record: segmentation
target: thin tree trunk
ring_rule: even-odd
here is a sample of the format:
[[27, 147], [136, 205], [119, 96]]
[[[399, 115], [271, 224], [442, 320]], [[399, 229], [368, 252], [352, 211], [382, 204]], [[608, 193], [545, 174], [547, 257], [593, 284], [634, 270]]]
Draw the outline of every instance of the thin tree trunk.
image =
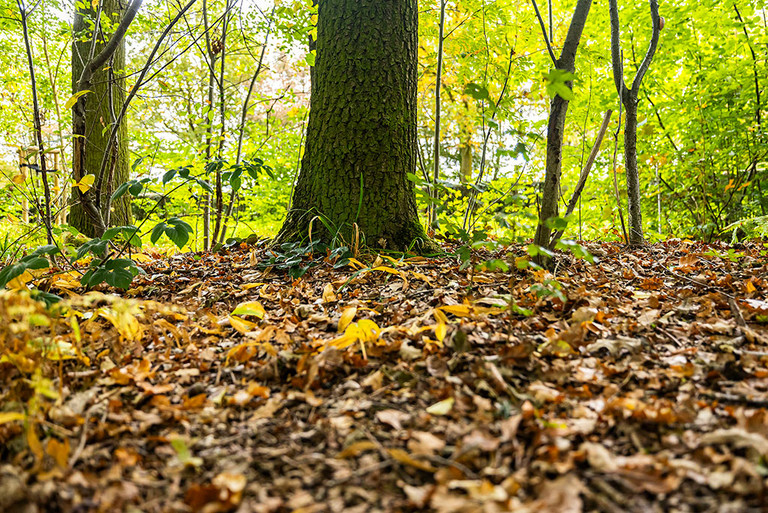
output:
[[437, 204], [439, 200], [438, 179], [439, 181], [440, 158], [439, 151], [440, 147], [441, 99], [441, 88], [444, 34], [445, 18], [446, 0], [440, 0], [440, 14], [436, 78], [435, 91], [435, 130], [433, 152], [433, 170], [431, 196], [432, 200], [429, 206], [429, 224], [430, 230], [434, 226], [437, 216]]
[[20, 13], [25, 47], [30, 77], [30, 83], [33, 102], [33, 128], [34, 134], [38, 147], [39, 155], [38, 160], [43, 186], [45, 202], [44, 210], [41, 210], [35, 197], [35, 204], [42, 218], [46, 231], [47, 244], [53, 244], [53, 239], [51, 221], [51, 197], [47, 174], [45, 147], [43, 143], [42, 134], [42, 129], [35, 73], [31, 44], [30, 44], [27, 20], [29, 14], [21, 0], [16, 0]]
[[628, 196], [629, 226], [628, 241], [630, 245], [641, 245], [644, 241], [642, 225], [642, 218], [640, 186], [636, 147], [637, 143], [637, 120], [638, 98], [640, 86], [654, 56], [658, 43], [661, 27], [657, 0], [649, 0], [652, 22], [652, 33], [648, 50], [629, 89], [626, 85], [624, 80], [623, 59], [620, 44], [619, 21], [617, 0], [609, 0], [609, 10], [611, 26], [611, 43], [612, 63], [615, 86], [626, 111], [624, 143], [625, 166]]
[[[548, 125], [545, 179], [542, 194], [542, 200], [539, 215], [539, 221], [533, 243], [544, 248], [549, 246], [551, 234], [551, 228], [546, 224], [548, 220], [558, 215], [558, 208], [562, 159], [562, 144], [564, 133], [565, 120], [569, 102], [557, 94], [551, 101]], [[593, 0], [578, 0], [560, 56], [554, 64], [557, 69], [573, 72], [575, 67], [576, 54], [591, 6]], [[540, 265], [544, 263], [542, 257], [537, 260]], [[549, 41], [544, 30], [544, 35], [549, 48]], [[572, 87], [572, 83], [567, 83], [568, 88]], [[541, 22], [542, 31], [544, 29], [543, 21]]]

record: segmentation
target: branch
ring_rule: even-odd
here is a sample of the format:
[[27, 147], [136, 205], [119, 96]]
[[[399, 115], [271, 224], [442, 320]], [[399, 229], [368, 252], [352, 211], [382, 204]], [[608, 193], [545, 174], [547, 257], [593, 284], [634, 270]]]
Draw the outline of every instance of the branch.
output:
[[615, 87], [620, 96], [620, 100], [623, 101], [624, 93], [627, 89], [624, 79], [623, 62], [621, 49], [619, 21], [618, 13], [617, 0], [609, 0], [609, 5], [611, 32], [611, 49], [612, 65]]
[[117, 28], [110, 38], [110, 39], [101, 52], [92, 59], [88, 67], [91, 74], [101, 68], [112, 56], [117, 49], [124, 36], [142, 4], [144, 0], [133, 0], [127, 9]]
[[[652, 22], [652, 35], [648, 50], [638, 70], [633, 83], [631, 92], [632, 98], [637, 98], [640, 86], [644, 77], [650, 66], [652, 60], [657, 48], [661, 27], [657, 0], [650, 0], [650, 6]], [[616, 0], [611, 0], [613, 4]]]
[[531, 0], [542, 31], [542, 34], [544, 38], [547, 48], [549, 54], [553, 64], [553, 66], [557, 67], [557, 62], [558, 62], [551, 45], [542, 16], [541, 16], [536, 0]]
[[578, 0], [577, 4], [575, 8], [563, 46], [560, 57], [556, 63], [557, 68], [573, 72], [575, 68], [575, 64], [576, 54], [591, 6], [593, 0]]
[[[136, 82], [137, 86], [141, 84], [147, 74], [156, 54], [166, 37], [175, 25], [187, 11], [198, 0], [190, 0], [169, 23], [156, 43], [143, 69]], [[119, 127], [126, 113], [130, 103], [137, 93], [138, 87], [133, 87], [130, 91], [122, 106], [121, 110], [111, 131], [110, 136], [105, 147], [110, 148], [115, 141]], [[104, 175], [110, 152], [105, 150], [102, 160], [98, 175], [97, 192], [102, 190]], [[111, 198], [107, 198], [106, 210], [109, 210], [111, 203]], [[134, 4], [140, 4], [143, 0], [134, 0]]]
[[[598, 153], [608, 126], [612, 114], [612, 110], [608, 109], [605, 114], [594, 145], [582, 170], [580, 176], [569, 203], [564, 218], [572, 214], [585, 185], [589, 173]], [[554, 248], [555, 244], [559, 241], [565, 230], [559, 230], [551, 237], [550, 249]]]

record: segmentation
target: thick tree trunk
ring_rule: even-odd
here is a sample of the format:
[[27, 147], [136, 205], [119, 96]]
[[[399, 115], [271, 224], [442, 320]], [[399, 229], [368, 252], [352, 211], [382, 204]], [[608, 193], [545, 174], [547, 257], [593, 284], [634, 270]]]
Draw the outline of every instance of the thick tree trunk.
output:
[[639, 173], [637, 163], [637, 108], [637, 102], [630, 100], [624, 103], [626, 114], [625, 121], [624, 148], [629, 214], [629, 244], [634, 245], [642, 245], [644, 239], [643, 235]]
[[[291, 208], [276, 243], [307, 238], [311, 220], [321, 217], [348, 242], [352, 242], [356, 224], [368, 246], [403, 250], [415, 243], [423, 249], [432, 248], [418, 219], [412, 183], [405, 176], [416, 169], [417, 0], [325, 0], [319, 3], [317, 53], [305, 150]], [[334, 237], [336, 233], [328, 234], [321, 221], [312, 222], [313, 237]]]
[[[125, 65], [125, 39], [121, 39], [112, 57], [111, 63], [94, 70], [86, 89], [92, 91], [81, 98], [73, 114], [74, 151], [73, 164], [74, 179], [78, 181], [86, 174], [98, 174], [105, 151], [111, 153], [99, 199], [93, 198], [94, 204], [103, 206], [107, 204], [106, 200], [120, 184], [128, 180], [130, 171], [127, 146], [127, 127], [124, 122], [118, 131], [116, 144], [111, 148], [106, 148], [111, 127], [125, 99], [125, 81], [122, 75]], [[74, 40], [72, 52], [73, 93], [78, 91], [78, 82], [89, 62], [91, 39], [89, 35], [83, 38], [83, 33], [87, 28], [86, 19], [95, 15], [94, 11], [77, 9], [73, 25]], [[72, 203], [68, 223], [89, 237], [101, 234], [93, 212], [88, 212], [82, 203], [79, 192], [73, 187]], [[126, 194], [111, 206], [110, 225], [126, 225], [131, 223], [130, 195]], [[120, 0], [103, 0], [102, 5], [103, 12], [116, 24], [120, 22], [123, 12]], [[98, 55], [107, 43], [110, 34], [100, 33], [97, 38], [94, 55]], [[102, 220], [106, 217], [102, 211]]]

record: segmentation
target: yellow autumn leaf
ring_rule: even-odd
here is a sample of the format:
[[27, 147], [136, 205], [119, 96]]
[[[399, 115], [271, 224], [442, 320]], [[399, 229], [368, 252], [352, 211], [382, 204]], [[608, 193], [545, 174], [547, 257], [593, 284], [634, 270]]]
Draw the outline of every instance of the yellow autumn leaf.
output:
[[82, 193], [84, 193], [91, 189], [95, 181], [95, 174], [87, 174], [81, 178], [78, 182], [74, 183], [73, 186], [78, 187]]
[[344, 334], [326, 343], [324, 347], [334, 347], [338, 349], [344, 349], [352, 345], [359, 341], [363, 357], [367, 359], [365, 345], [368, 342], [374, 342], [378, 340], [381, 330], [379, 326], [373, 321], [367, 319], [363, 319], [355, 323], [349, 324], [345, 330]]
[[337, 300], [334, 289], [332, 284], [328, 283], [324, 287], [322, 295], [323, 302], [327, 303], [329, 302], [333, 302]]
[[66, 468], [70, 452], [70, 444], [68, 439], [66, 438], [61, 442], [54, 438], [48, 440], [46, 448], [46, 453], [52, 457], [59, 468]]
[[439, 307], [439, 310], [444, 312], [449, 313], [458, 317], [463, 317], [471, 315], [473, 312], [471, 305], [461, 304], [463, 305], [448, 305]]
[[351, 258], [348, 260], [349, 264], [348, 265], [362, 269], [367, 267], [367, 266], [356, 259], [355, 258]]
[[258, 325], [257, 324], [240, 318], [236, 316], [230, 315], [229, 317], [230, 325], [237, 331], [243, 334], [253, 331]]
[[354, 318], [357, 312], [357, 307], [353, 306], [347, 308], [343, 311], [338, 324], [337, 332], [344, 332], [350, 324]]
[[17, 412], [0, 412], [0, 425], [11, 422], [19, 420], [24, 420], [25, 416], [23, 413]]
[[392, 274], [398, 275], [398, 276], [402, 275], [402, 272], [391, 267], [385, 266], [378, 266], [371, 269], [373, 271], [381, 271], [386, 272]]
[[80, 97], [88, 93], [93, 92], [89, 90], [85, 90], [83, 91], [79, 91], [70, 97], [65, 104], [64, 107], [67, 110], [72, 108]]
[[392, 449], [388, 449], [387, 452], [392, 458], [400, 463], [411, 466], [418, 469], [430, 472], [435, 472], [438, 470], [427, 462], [421, 461], [414, 458], [402, 449], [396, 448]]
[[28, 290], [27, 284], [33, 280], [34, 276], [29, 271], [25, 271], [20, 275], [13, 279], [7, 284], [7, 288], [14, 290]]
[[438, 402], [426, 408], [426, 412], [432, 415], [447, 415], [451, 411], [455, 401], [454, 397], [450, 397], [446, 399]]
[[360, 332], [359, 336], [363, 342], [374, 342], [378, 339], [381, 329], [374, 321], [367, 319], [361, 319], [357, 324]]
[[22, 173], [21, 173], [12, 177], [12, 182], [15, 184], [19, 185], [23, 183], [26, 179], [26, 175]]
[[250, 316], [254, 316], [260, 319], [264, 318], [266, 313], [264, 307], [260, 302], [256, 301], [251, 301], [249, 302], [244, 302], [239, 304], [232, 313], [231, 315]]
[[30, 422], [27, 429], [26, 436], [28, 446], [30, 450], [35, 457], [37, 461], [41, 461], [43, 459], [44, 453], [42, 445], [36, 431], [36, 425], [34, 422]]
[[362, 453], [368, 450], [376, 449], [376, 444], [369, 440], [365, 440], [353, 443], [345, 448], [335, 456], [339, 459], [345, 459], [357, 456]]
[[106, 308], [99, 309], [98, 315], [104, 318], [110, 322], [127, 341], [136, 341], [141, 339], [144, 333], [142, 325], [134, 315], [124, 305], [118, 309]]

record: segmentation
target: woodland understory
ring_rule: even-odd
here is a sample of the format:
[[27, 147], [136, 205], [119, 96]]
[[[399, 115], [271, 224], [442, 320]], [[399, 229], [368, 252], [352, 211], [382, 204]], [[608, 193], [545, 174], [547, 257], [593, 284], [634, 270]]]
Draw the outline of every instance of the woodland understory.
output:
[[[384, 511], [649, 512], [765, 512], [768, 446], [768, 264], [765, 245], [757, 242], [734, 245], [673, 240], [629, 250], [616, 243], [584, 243], [597, 260], [594, 264], [561, 253], [553, 270], [515, 270], [514, 262], [528, 257], [521, 245], [475, 255], [481, 260], [502, 259], [514, 269], [504, 273], [462, 268], [456, 258], [360, 255], [341, 265], [326, 254], [304, 255], [302, 264], [315, 264], [298, 280], [269, 264], [272, 251], [263, 241], [217, 253], [157, 255], [123, 294], [104, 285], [86, 294], [72, 273], [48, 273], [37, 281], [38, 287], [66, 298], [53, 310], [17, 291], [0, 292], [1, 333], [6, 355], [0, 363], [0, 459], [0, 510], [6, 512], [105, 511], [180, 512]], [[38, 368], [31, 379], [19, 379], [28, 368]]]

